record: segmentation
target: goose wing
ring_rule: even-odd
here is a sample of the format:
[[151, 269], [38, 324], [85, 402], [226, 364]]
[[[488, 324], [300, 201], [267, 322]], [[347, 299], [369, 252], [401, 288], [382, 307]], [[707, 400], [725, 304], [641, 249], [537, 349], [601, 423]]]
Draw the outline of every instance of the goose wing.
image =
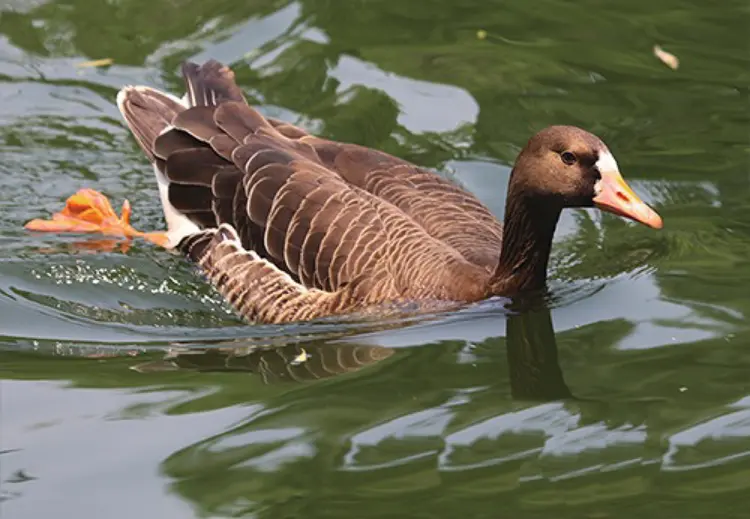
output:
[[469, 261], [490, 271], [494, 271], [499, 258], [502, 239], [502, 225], [486, 206], [471, 193], [439, 175], [381, 151], [354, 144], [331, 141], [307, 134], [304, 130], [283, 121], [268, 119], [269, 123], [287, 138], [310, 147], [310, 155], [318, 162], [352, 185], [356, 186], [397, 207], [425, 230], [428, 234], [453, 248]]
[[[472, 263], [494, 272], [499, 256], [502, 238], [502, 225], [486, 206], [471, 193], [435, 173], [383, 152], [359, 145], [328, 140], [311, 135], [304, 130], [287, 122], [271, 118], [264, 118], [255, 112], [257, 124], [252, 135], [256, 135], [258, 129], [268, 125], [288, 142], [277, 143], [283, 147], [292, 146], [310, 160], [337, 174], [349, 184], [356, 186], [397, 207], [419, 225], [430, 235], [452, 247]], [[244, 103], [244, 98], [228, 70], [215, 61], [210, 61], [201, 66], [191, 63], [184, 64], [183, 73], [187, 85], [189, 106], [214, 105], [224, 99], [230, 99]], [[267, 136], [279, 138], [274, 132], [262, 132]]]

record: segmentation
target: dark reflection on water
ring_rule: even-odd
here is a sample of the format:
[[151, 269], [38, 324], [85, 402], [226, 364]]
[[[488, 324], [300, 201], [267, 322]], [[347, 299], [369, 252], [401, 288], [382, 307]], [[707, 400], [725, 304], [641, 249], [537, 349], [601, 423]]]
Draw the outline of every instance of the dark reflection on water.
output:
[[[347, 343], [347, 339], [327, 337], [310, 341], [292, 342], [286, 345], [260, 344], [258, 340], [237, 340], [203, 349], [185, 347], [172, 349], [160, 360], [144, 362], [131, 368], [143, 373], [184, 370], [203, 372], [250, 372], [260, 376], [265, 383], [292, 381], [299, 382], [317, 380], [353, 372], [386, 360], [396, 353], [397, 349], [375, 345]], [[557, 347], [550, 312], [541, 299], [511, 303], [506, 321], [507, 359], [512, 397], [521, 400], [552, 400], [568, 398], [571, 394], [564, 381], [558, 361]], [[469, 351], [461, 351], [464, 363], [473, 356]], [[497, 320], [503, 319], [496, 309]]]
[[[0, 441], [0, 506], [4, 517], [124, 517], [498, 517], [745, 517], [748, 504], [750, 417], [748, 297], [750, 62], [747, 2], [561, 2], [431, 1], [299, 2], [10, 0], [0, 5]], [[281, 327], [245, 325], [185, 263], [139, 242], [97, 253], [90, 239], [29, 235], [22, 223], [55, 211], [70, 193], [86, 185], [134, 203], [134, 225], [148, 229], [162, 226], [152, 174], [122, 124], [113, 101], [118, 87], [139, 82], [178, 91], [180, 61], [211, 57], [232, 64], [249, 99], [268, 115], [290, 120], [322, 135], [381, 148], [439, 171], [475, 192], [497, 215], [502, 215], [509, 167], [530, 134], [549, 123], [575, 123], [599, 133], [613, 150], [626, 178], [664, 216], [666, 228], [659, 233], [589, 211], [568, 212], [561, 219], [551, 263], [551, 294], [543, 301], [489, 301], [457, 312], [376, 323], [323, 322]], [[682, 59], [679, 70], [668, 69], [650, 53], [656, 42]], [[114, 65], [100, 69], [75, 67], [79, 61], [112, 57]]]

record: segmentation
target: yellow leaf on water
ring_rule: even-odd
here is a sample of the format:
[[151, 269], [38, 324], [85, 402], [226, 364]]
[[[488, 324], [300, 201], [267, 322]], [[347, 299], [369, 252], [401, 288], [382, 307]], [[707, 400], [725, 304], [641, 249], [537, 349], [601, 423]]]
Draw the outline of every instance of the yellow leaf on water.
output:
[[309, 360], [310, 356], [303, 347], [302, 349], [301, 347], [301, 353], [296, 356], [290, 363], [290, 365], [296, 366], [306, 362]]
[[113, 62], [113, 58], [105, 58], [96, 60], [88, 61], [76, 64], [76, 66], [80, 68], [89, 67], [102, 67], [111, 65]]
[[656, 57], [665, 64], [674, 70], [676, 70], [679, 66], [679, 59], [674, 55], [668, 52], [663, 50], [659, 45], [654, 45], [653, 52]]

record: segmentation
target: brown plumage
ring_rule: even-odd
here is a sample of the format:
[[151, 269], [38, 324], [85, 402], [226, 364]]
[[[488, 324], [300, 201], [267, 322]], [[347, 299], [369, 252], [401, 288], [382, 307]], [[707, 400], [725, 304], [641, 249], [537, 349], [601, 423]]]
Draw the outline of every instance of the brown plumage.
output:
[[187, 87], [185, 102], [148, 87], [125, 87], [118, 96], [118, 105], [135, 138], [155, 167], [168, 227], [169, 245], [197, 263], [216, 287], [242, 315], [253, 321], [286, 322], [354, 312], [384, 311], [414, 305], [433, 308], [544, 287], [553, 232], [562, 208], [594, 205], [660, 228], [661, 220], [624, 183], [606, 146], [596, 137], [575, 127], [549, 127], [532, 138], [519, 157], [510, 179], [505, 228], [476, 197], [435, 174], [393, 156], [361, 146], [322, 139], [286, 122], [266, 118], [247, 104], [230, 70], [214, 60], [200, 66], [188, 62], [182, 68]]

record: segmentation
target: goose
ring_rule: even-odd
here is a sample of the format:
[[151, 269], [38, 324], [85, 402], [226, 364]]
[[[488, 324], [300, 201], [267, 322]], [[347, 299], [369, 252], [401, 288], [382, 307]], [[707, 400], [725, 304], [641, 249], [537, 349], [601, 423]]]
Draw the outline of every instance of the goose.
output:
[[504, 225], [471, 193], [438, 174], [381, 151], [359, 145], [323, 139], [287, 122], [264, 116], [248, 104], [229, 67], [211, 59], [201, 65], [187, 61], [180, 68], [187, 88], [183, 98], [146, 86], [124, 86], [117, 95], [117, 105], [132, 135], [153, 166], [167, 228], [164, 232], [140, 232], [130, 225], [131, 206], [126, 200], [119, 218], [104, 195], [86, 188], [71, 196], [52, 220], [33, 220], [25, 226], [32, 231], [91, 232], [127, 237], [140, 237], [191, 260], [240, 315], [253, 323], [287, 323], [351, 314], [375, 314], [406, 309], [438, 309], [545, 288], [553, 234], [563, 208], [594, 207], [660, 230], [663, 219], [633, 192], [621, 175], [615, 158], [600, 138], [578, 127], [561, 125], [548, 126], [531, 137], [517, 157], [508, 181]]

